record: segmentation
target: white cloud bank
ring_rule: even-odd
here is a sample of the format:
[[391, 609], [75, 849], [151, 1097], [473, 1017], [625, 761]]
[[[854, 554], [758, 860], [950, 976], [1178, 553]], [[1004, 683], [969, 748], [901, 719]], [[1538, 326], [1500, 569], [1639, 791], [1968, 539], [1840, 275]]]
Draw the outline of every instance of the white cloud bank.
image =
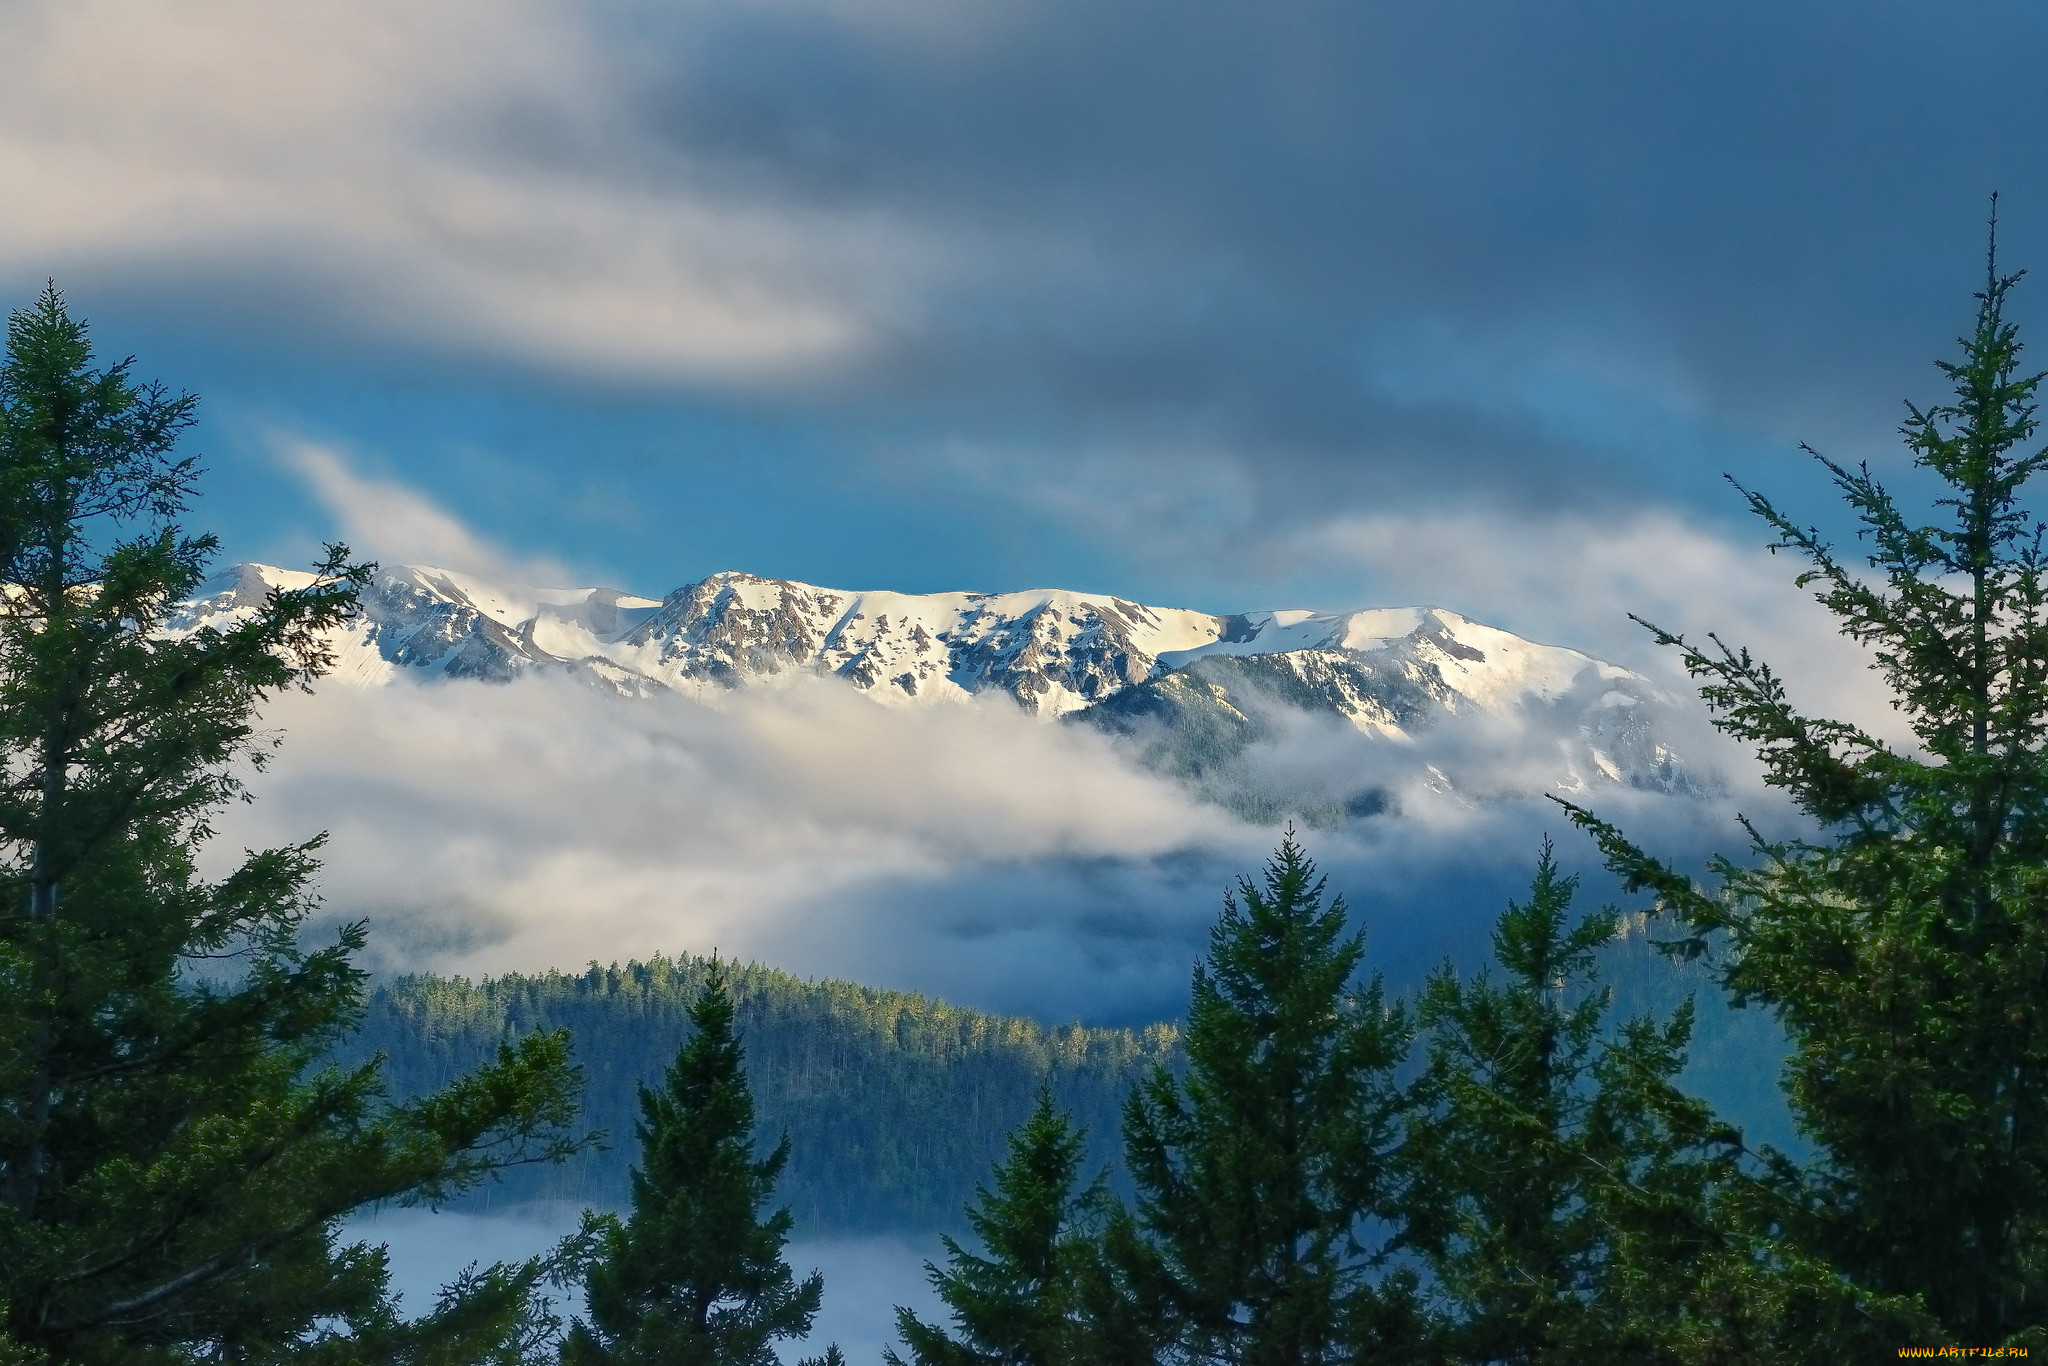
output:
[[[1152, 1019], [1183, 1008], [1187, 973], [1228, 886], [1270, 852], [1277, 831], [1252, 825], [1137, 767], [1130, 750], [1086, 727], [1037, 719], [1000, 694], [953, 706], [883, 708], [840, 681], [801, 676], [714, 698], [619, 699], [562, 675], [532, 675], [503, 686], [454, 681], [324, 689], [277, 698], [264, 719], [287, 736], [280, 759], [254, 783], [257, 801], [223, 813], [220, 852], [331, 833], [321, 890], [334, 916], [371, 919], [374, 967], [478, 973], [559, 968], [678, 950], [719, 951], [802, 973], [926, 991], [968, 1004], [1057, 1018]], [[1556, 741], [1497, 721], [1445, 727], [1405, 746], [1367, 738], [1333, 718], [1280, 716], [1276, 739], [1249, 758], [1258, 786], [1316, 802], [1375, 786], [1392, 796], [1393, 812], [1302, 835], [1375, 935], [1376, 955], [1400, 976], [1484, 941], [1478, 933], [1522, 880], [1543, 833], [1559, 835], [1573, 867], [1593, 862], [1556, 807], [1536, 798], [1558, 778]], [[1732, 835], [1727, 805], [1603, 787], [1588, 794], [1603, 812], [1683, 857], [1701, 853], [1706, 824]], [[1702, 726], [1679, 741], [1692, 759], [1725, 762]], [[1460, 791], [1434, 792], [1425, 761], [1458, 775]], [[1762, 794], [1738, 784], [1754, 815]]]
[[[721, 952], [807, 974], [922, 990], [967, 1004], [1057, 1018], [1152, 1019], [1184, 1008], [1187, 973], [1232, 879], [1255, 870], [1277, 837], [1138, 769], [1116, 745], [1086, 727], [1039, 721], [999, 695], [966, 706], [883, 708], [838, 681], [803, 677], [705, 702], [684, 698], [618, 699], [563, 677], [533, 676], [500, 687], [460, 681], [323, 690], [278, 698], [264, 718], [287, 737], [281, 756], [253, 785], [257, 801], [223, 813], [219, 853], [331, 832], [321, 889], [333, 915], [371, 919], [373, 967], [475, 973], [561, 968], [680, 950]], [[1258, 759], [1266, 783], [1381, 780], [1394, 788], [1399, 812], [1303, 836], [1373, 931], [1382, 957], [1403, 972], [1470, 944], [1526, 872], [1544, 830], [1567, 837], [1561, 813], [1540, 800], [1470, 801], [1429, 792], [1412, 752], [1365, 739], [1347, 727], [1303, 722]], [[1696, 851], [1699, 804], [1603, 788], [1601, 809]], [[1498, 784], [1544, 786], [1546, 756], [1511, 741], [1479, 754], [1461, 732], [1443, 743]], [[1568, 859], [1583, 866], [1592, 852], [1567, 841]]]
[[[617, 700], [565, 679], [540, 677], [505, 686], [400, 684], [281, 697], [265, 716], [289, 737], [280, 761], [255, 784], [260, 801], [226, 813], [221, 844], [231, 850], [332, 830], [322, 890], [336, 914], [370, 916], [380, 965], [475, 972], [561, 967], [663, 951], [722, 951], [806, 973], [917, 987], [1009, 1006], [1084, 1014], [1100, 1004], [1087, 998], [1135, 974], [1139, 996], [1184, 980], [1190, 938], [1214, 911], [1213, 891], [1167, 912], [1154, 885], [1193, 850], [1255, 859], [1266, 837], [1130, 768], [1094, 733], [1035, 721], [1005, 699], [912, 713], [878, 707], [837, 682], [806, 679], [708, 704], [679, 698]], [[1168, 943], [1171, 972], [1155, 982], [1153, 960]]]
[[390, 0], [315, 0], [289, 5], [217, 0], [167, 7], [124, 0], [30, 0], [0, 8], [0, 46], [10, 54], [9, 79], [0, 88], [0, 177], [13, 208], [0, 223], [0, 269], [72, 279], [217, 281], [224, 291], [283, 297], [307, 315], [446, 346], [612, 377], [749, 379], [832, 364], [862, 344], [902, 263], [935, 253], [905, 250], [899, 230], [707, 184], [687, 166], [647, 162], [659, 153], [623, 123], [617, 64], [590, 8], [545, 0], [416, 4]]

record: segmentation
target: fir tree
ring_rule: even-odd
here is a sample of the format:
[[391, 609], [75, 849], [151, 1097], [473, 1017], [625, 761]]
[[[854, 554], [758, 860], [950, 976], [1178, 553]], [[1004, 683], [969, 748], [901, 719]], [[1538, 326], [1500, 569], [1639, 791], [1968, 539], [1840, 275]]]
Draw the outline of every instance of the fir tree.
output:
[[1125, 1122], [1126, 1161], [1137, 1189], [1135, 1217], [1112, 1221], [1106, 1242], [1136, 1321], [1151, 1323], [1170, 1357], [1295, 1366], [1353, 1360], [1360, 1352], [1401, 1350], [1416, 1330], [1411, 1278], [1385, 1269], [1389, 1248], [1374, 1226], [1395, 1208], [1392, 1151], [1401, 1099], [1391, 1076], [1411, 1038], [1405, 1014], [1387, 1003], [1378, 977], [1359, 988], [1354, 982], [1364, 951], [1363, 934], [1347, 934], [1343, 898], [1324, 901], [1325, 883], [1289, 832], [1258, 883], [1241, 879], [1238, 896], [1227, 896], [1206, 960], [1195, 971], [1187, 1031], [1185, 1080], [1158, 1068], [1130, 1097]]
[[[326, 632], [349, 616], [365, 574], [338, 547], [302, 587], [255, 597], [231, 630], [166, 631], [172, 607], [200, 584], [216, 543], [175, 526], [198, 472], [174, 447], [193, 419], [194, 400], [134, 380], [126, 363], [96, 369], [86, 332], [53, 288], [11, 318], [0, 378], [0, 1144], [0, 1299], [17, 1342], [71, 1362], [362, 1356], [374, 1330], [382, 1360], [409, 1361], [445, 1342], [432, 1325], [401, 1326], [389, 1312], [381, 1253], [334, 1245], [340, 1217], [372, 1201], [441, 1199], [512, 1161], [566, 1153], [576, 1080], [563, 1036], [531, 1038], [447, 1090], [398, 1107], [383, 1104], [377, 1065], [321, 1070], [317, 1060], [351, 1027], [361, 1003], [360, 924], [320, 950], [300, 946], [319, 841], [253, 853], [219, 882], [194, 870], [212, 810], [238, 793], [237, 761], [262, 762], [254, 710], [282, 688], [308, 685], [331, 665]], [[503, 1334], [515, 1334], [531, 1303], [514, 1277], [490, 1279], [450, 1311], [472, 1335], [487, 1299]]]
[[[917, 1366], [1062, 1366], [1084, 1358], [1088, 1326], [1083, 1316], [1083, 1286], [1092, 1249], [1090, 1226], [1106, 1195], [1101, 1180], [1077, 1190], [1085, 1137], [1056, 1109], [1050, 1091], [1042, 1090], [1030, 1119], [1008, 1138], [1008, 1155], [993, 1171], [994, 1191], [980, 1187], [966, 1217], [988, 1256], [971, 1255], [950, 1236], [943, 1238], [950, 1268], [925, 1267], [932, 1285], [953, 1315], [955, 1335], [923, 1322], [907, 1307], [896, 1310], [899, 1332]], [[891, 1349], [884, 1356], [890, 1366], [902, 1366], [902, 1359]]]
[[772, 1341], [806, 1336], [821, 1301], [822, 1277], [816, 1273], [798, 1284], [782, 1256], [792, 1221], [786, 1208], [762, 1214], [788, 1157], [786, 1134], [766, 1157], [756, 1157], [754, 1110], [723, 966], [715, 961], [690, 1016], [695, 1033], [670, 1066], [660, 1090], [640, 1087], [642, 1164], [632, 1173], [632, 1210], [626, 1222], [611, 1221], [587, 1280], [587, 1321], [576, 1321], [563, 1345], [563, 1361], [573, 1366], [768, 1366], [776, 1362]]
[[1503, 981], [1484, 971], [1466, 982], [1447, 964], [1424, 987], [1417, 1020], [1428, 1033], [1428, 1065], [1414, 1089], [1403, 1158], [1412, 1179], [1403, 1205], [1410, 1242], [1426, 1259], [1450, 1312], [1443, 1345], [1455, 1360], [1478, 1363], [1652, 1362], [1677, 1359], [1689, 1289], [1702, 1258], [1727, 1250], [1711, 1212], [1714, 1195], [1738, 1176], [1739, 1135], [1674, 1086], [1692, 1029], [1689, 1003], [1666, 1021], [1632, 1019], [1610, 1036], [1605, 1019], [1611, 995], [1598, 984], [1593, 957], [1617, 933], [1617, 914], [1611, 910], [1568, 921], [1577, 879], [1561, 875], [1546, 840], [1527, 903], [1510, 903], [1490, 937]]
[[1611, 864], [1687, 925], [1687, 952], [1711, 955], [1733, 1000], [1774, 1010], [1794, 1044], [1785, 1080], [1796, 1118], [1820, 1156], [1806, 1172], [1778, 1161], [1773, 1219], [1787, 1246], [1824, 1259], [1869, 1292], [1922, 1303], [1957, 1342], [2048, 1344], [2048, 886], [2048, 619], [2044, 619], [2041, 531], [2020, 500], [2048, 451], [2024, 449], [2035, 434], [2038, 376], [2020, 372], [2018, 332], [2003, 313], [2016, 277], [1998, 273], [1994, 241], [1974, 326], [1956, 362], [1939, 364], [1955, 398], [1930, 409], [1909, 405], [1902, 433], [1916, 463], [1942, 490], [1932, 522], [1923, 522], [1868, 470], [1819, 457], [1862, 526], [1868, 572], [1760, 494], [1744, 492], [1783, 548], [1807, 561], [1798, 578], [1865, 648], [1914, 734], [1911, 748], [1893, 747], [1852, 724], [1803, 715], [1769, 666], [1711, 636], [1705, 648], [1652, 626], [1658, 641], [1678, 649], [1725, 732], [1754, 747], [1772, 784], [1788, 792], [1812, 824], [1807, 834], [1772, 839], [1753, 829], [1750, 859], [1718, 863], [1716, 889], [1703, 890], [1585, 810], [1573, 815], [1597, 836]]

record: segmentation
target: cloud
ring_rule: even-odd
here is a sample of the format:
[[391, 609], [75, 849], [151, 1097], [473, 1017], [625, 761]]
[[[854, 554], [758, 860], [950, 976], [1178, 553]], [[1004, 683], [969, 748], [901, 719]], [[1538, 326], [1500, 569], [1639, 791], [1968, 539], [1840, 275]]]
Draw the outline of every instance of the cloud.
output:
[[302, 478], [331, 517], [341, 538], [358, 554], [393, 564], [430, 564], [520, 586], [560, 586], [575, 582], [575, 572], [549, 558], [518, 557], [478, 534], [422, 493], [405, 484], [364, 474], [342, 452], [311, 440], [275, 433], [270, 441], [279, 463]]
[[[882, 708], [840, 681], [805, 677], [711, 699], [620, 699], [555, 675], [497, 685], [410, 682], [276, 698], [263, 718], [287, 737], [281, 755], [252, 785], [257, 801], [223, 812], [215, 857], [331, 831], [322, 885], [329, 916], [371, 920], [373, 965], [384, 969], [483, 972], [563, 968], [660, 952], [717, 950], [802, 973], [928, 991], [965, 1004], [1063, 1019], [1140, 1020], [1176, 1014], [1224, 891], [1271, 852], [1278, 829], [1247, 823], [1136, 767], [1132, 752], [1085, 727], [1038, 720], [999, 696], [964, 706]], [[1560, 812], [1543, 801], [1431, 794], [1421, 760], [1453, 764], [1471, 793], [1518, 786], [1533, 795], [1554, 779], [1558, 756], [1523, 737], [1446, 732], [1413, 750], [1305, 721], [1252, 760], [1259, 778], [1311, 792], [1320, 784], [1380, 783], [1394, 790], [1396, 813], [1303, 835], [1373, 932], [1376, 960], [1405, 976], [1484, 941], [1479, 932], [1521, 882], [1541, 834], [1565, 832]], [[1683, 858], [1731, 827], [1723, 807], [1604, 788], [1601, 809]]]
[[1826, 2], [1642, 8], [1585, 0], [1538, 14], [1500, 0], [1388, 8], [1309, 0], [1278, 21], [1260, 5], [1109, 7], [1043, 0], [993, 6], [532, 0], [151, 6], [136, 0], [38, 0], [8, 7], [0, 38], [18, 58], [0, 101], [0, 169], [20, 210], [0, 226], [0, 266], [23, 281], [53, 271], [138, 298], [230, 296], [269, 338], [342, 331], [359, 345], [587, 382], [803, 398], [802, 417], [851, 442], [909, 425], [985, 443], [1026, 431], [1048, 449], [1079, 442], [1169, 478], [1190, 450], [1242, 461], [1268, 514], [1290, 499], [1491, 498], [1512, 505], [1695, 496], [1718, 468], [1807, 437], [1854, 454], [1886, 444], [1898, 394], [1925, 377], [1924, 355], [1953, 331], [1975, 275], [1984, 192], [2004, 184], [2016, 258], [2048, 241], [2033, 152], [2001, 130], [2038, 125], [2046, 98], [2025, 63], [2045, 22], [2035, 8], [1884, 8], [1851, 26]]
[[486, 971], [556, 967], [662, 951], [718, 949], [797, 970], [1079, 1013], [1090, 989], [1139, 978], [1146, 1000], [1184, 986], [1186, 954], [1171, 951], [1165, 981], [1151, 980], [1162, 942], [1184, 945], [1214, 910], [1210, 894], [1167, 909], [1160, 890], [1190, 856], [1252, 858], [1267, 838], [1126, 765], [1091, 731], [1037, 722], [1008, 701], [907, 712], [877, 706], [837, 681], [805, 679], [708, 703], [679, 698], [621, 701], [559, 677], [501, 686], [399, 684], [277, 698], [264, 718], [289, 736], [281, 758], [253, 784], [260, 801], [222, 816], [223, 851], [332, 831], [323, 891], [335, 915], [368, 915], [384, 966]]
[[[587, 26], [570, 6], [518, 0], [509, 5], [316, 2], [287, 8], [225, 0], [169, 11], [115, 0], [9, 6], [0, 37], [18, 61], [0, 101], [0, 170], [20, 211], [0, 227], [0, 257], [21, 270], [125, 279], [146, 291], [201, 284], [218, 293], [286, 301], [284, 313], [447, 349], [615, 377], [747, 377], [820, 364], [846, 351], [867, 325], [842, 287], [874, 240], [857, 222], [812, 222], [796, 207], [593, 163], [583, 144], [610, 142], [607, 66]], [[825, 243], [837, 272], [819, 269]]]

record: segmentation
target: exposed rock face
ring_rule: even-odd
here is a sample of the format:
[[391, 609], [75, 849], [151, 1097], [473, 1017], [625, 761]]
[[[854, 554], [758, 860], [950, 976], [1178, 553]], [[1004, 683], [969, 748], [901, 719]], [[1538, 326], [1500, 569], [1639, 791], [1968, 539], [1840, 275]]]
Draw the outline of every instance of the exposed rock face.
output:
[[[1637, 675], [1568, 649], [1537, 644], [1437, 608], [1402, 608], [1330, 614], [1290, 611], [1221, 616], [1054, 590], [1007, 594], [850, 592], [738, 573], [719, 573], [653, 601], [606, 589], [512, 590], [440, 569], [407, 567], [382, 573], [363, 599], [363, 615], [336, 643], [342, 678], [373, 685], [403, 673], [502, 682], [536, 669], [567, 671], [620, 694], [736, 689], [794, 672], [836, 676], [880, 701], [915, 707], [999, 691], [1042, 717], [1072, 716], [1138, 739], [1152, 766], [1190, 779], [1218, 773], [1273, 734], [1277, 716], [1336, 717], [1367, 736], [1407, 742], [1460, 717], [1493, 718], [1556, 741], [1554, 789], [1613, 782], [1679, 794], [1702, 786], [1660, 736], [1670, 704]], [[270, 588], [304, 582], [302, 576], [251, 564], [230, 570], [185, 608], [184, 627], [223, 620], [253, 607]], [[1344, 798], [1348, 810], [1382, 800], [1367, 792]]]
[[888, 701], [929, 700], [1002, 690], [1036, 713], [1059, 714], [1084, 708], [1154, 674], [1161, 650], [1194, 648], [1218, 638], [1221, 620], [1209, 614], [1151, 609], [1125, 601], [1054, 591], [1005, 595], [853, 593], [727, 572], [675, 591], [651, 615], [605, 650], [608, 656], [672, 686], [699, 683], [730, 687], [796, 669], [836, 675]]
[[503, 682], [545, 657], [531, 646], [530, 633], [504, 624], [469, 605], [454, 586], [417, 573], [400, 572], [380, 578], [362, 599], [369, 640], [395, 667], [437, 669], [452, 676]]

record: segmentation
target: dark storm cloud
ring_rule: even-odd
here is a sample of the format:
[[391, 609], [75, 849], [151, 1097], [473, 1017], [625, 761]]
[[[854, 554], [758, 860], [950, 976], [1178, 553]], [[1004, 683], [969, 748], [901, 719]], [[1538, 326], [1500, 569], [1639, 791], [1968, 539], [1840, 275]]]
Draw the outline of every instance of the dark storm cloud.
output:
[[[926, 225], [964, 254], [887, 348], [889, 397], [958, 407], [957, 423], [1041, 420], [1155, 439], [1199, 432], [1316, 479], [1428, 481], [1526, 494], [1589, 473], [1645, 494], [1691, 478], [1556, 419], [1604, 401], [1663, 407], [1724, 462], [1799, 435], [1864, 443], [1885, 437], [1902, 390], [1926, 391], [1926, 358], [1964, 322], [1988, 190], [2005, 190], [2013, 261], [2048, 243], [2038, 129], [2048, 105], [2032, 69], [2048, 20], [2024, 6], [1517, 4], [1118, 5], [1056, 3], [992, 8], [976, 31], [917, 32], [948, 21], [917, 10], [893, 25], [810, 10], [683, 11], [660, 30], [640, 30], [631, 107], [650, 136], [695, 174], [841, 213], [869, 205]], [[1384, 362], [1434, 347], [1426, 377]]]

